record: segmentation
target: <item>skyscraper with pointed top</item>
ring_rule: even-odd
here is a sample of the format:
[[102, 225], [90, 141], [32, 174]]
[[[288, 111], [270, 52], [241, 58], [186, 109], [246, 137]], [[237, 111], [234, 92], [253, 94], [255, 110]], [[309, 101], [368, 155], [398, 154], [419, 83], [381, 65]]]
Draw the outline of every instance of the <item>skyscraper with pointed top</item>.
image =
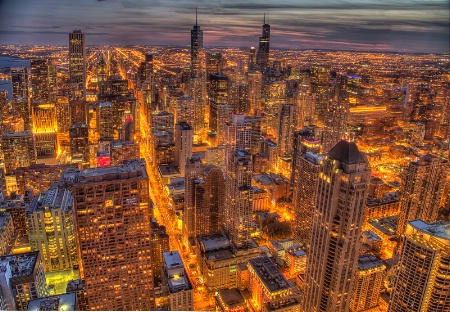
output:
[[269, 66], [270, 38], [270, 26], [267, 21], [267, 24], [266, 21], [266, 17], [264, 12], [264, 21], [262, 35], [259, 39], [259, 45], [257, 53], [256, 61], [257, 65], [264, 74], [267, 70]]
[[196, 23], [191, 31], [191, 78], [198, 78], [202, 76], [201, 70], [202, 66], [201, 61], [201, 55], [203, 52], [203, 32], [198, 24], [198, 12], [196, 7]]

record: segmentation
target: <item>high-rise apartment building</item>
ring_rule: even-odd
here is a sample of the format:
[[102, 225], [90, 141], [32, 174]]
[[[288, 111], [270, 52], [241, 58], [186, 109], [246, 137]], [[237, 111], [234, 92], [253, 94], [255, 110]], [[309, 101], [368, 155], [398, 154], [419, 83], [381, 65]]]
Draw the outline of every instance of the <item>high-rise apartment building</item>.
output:
[[5, 255], [9, 253], [13, 245], [13, 244], [15, 237], [14, 226], [12, 217], [9, 213], [5, 212], [0, 212], [0, 255]]
[[251, 185], [252, 175], [252, 164], [251, 155], [245, 150], [234, 149], [227, 156], [226, 188], [225, 207], [225, 229], [229, 236], [231, 242], [238, 248], [248, 248], [251, 238], [252, 208], [253, 194], [254, 190]]
[[294, 133], [296, 129], [297, 125], [298, 117], [298, 106], [291, 104], [284, 104], [279, 106], [278, 115], [277, 137], [278, 139], [277, 144], [280, 150], [280, 157], [293, 157], [294, 141]]
[[416, 161], [411, 163], [403, 174], [402, 193], [402, 208], [400, 212], [397, 230], [397, 234], [403, 234], [405, 230], [408, 221], [417, 219], [421, 219], [426, 222], [431, 223], [437, 221], [438, 213], [446, 179], [449, 171], [449, 164], [447, 160], [429, 154], [423, 156]]
[[29, 76], [30, 72], [28, 68], [26, 67], [22, 67], [18, 68], [11, 68], [11, 72], [12, 94], [12, 98], [15, 99], [23, 98], [24, 99], [28, 99], [29, 89]]
[[195, 229], [196, 235], [219, 233], [224, 223], [223, 216], [224, 216], [225, 186], [225, 182], [223, 173], [221, 169], [213, 165], [206, 165], [203, 169], [203, 171], [195, 182], [195, 219], [196, 217]]
[[179, 166], [180, 176], [184, 177], [185, 173], [185, 169], [188, 157], [189, 159], [192, 155], [192, 153], [194, 130], [187, 122], [179, 122], [175, 127], [175, 159], [175, 164]]
[[81, 277], [86, 281], [86, 293], [91, 310], [154, 310], [153, 277], [151, 262], [151, 229], [150, 224], [151, 214], [149, 205], [148, 184], [148, 178], [144, 161], [139, 159], [126, 161], [122, 166], [87, 169], [83, 171], [64, 172], [62, 180], [69, 184], [73, 183], [72, 190], [74, 198], [74, 209], [76, 216], [78, 251], [80, 255], [80, 269]]
[[317, 154], [308, 151], [307, 153], [298, 155], [295, 162], [295, 167], [293, 167], [293, 202], [295, 221], [293, 224], [293, 234], [295, 241], [303, 246], [308, 246], [311, 238], [313, 215], [315, 208], [315, 202], [317, 194], [319, 179], [320, 163], [323, 157]]
[[8, 132], [3, 134], [2, 139], [1, 146], [5, 161], [5, 166], [6, 174], [12, 174], [16, 168], [21, 167], [27, 167], [32, 164], [36, 162], [36, 153], [35, 151], [33, 135], [31, 131], [25, 131], [21, 132]]
[[389, 312], [418, 311], [450, 311], [450, 237], [449, 233], [450, 222], [446, 221], [431, 223], [418, 219], [407, 222], [405, 233], [403, 240], [403, 246], [396, 274], [395, 282], [389, 306]]
[[86, 63], [85, 40], [85, 34], [80, 30], [76, 29], [69, 33], [69, 77], [70, 83], [74, 88], [74, 95], [72, 95], [72, 99], [85, 100], [86, 96]]
[[311, 68], [311, 90], [314, 95], [315, 93], [314, 121], [322, 124], [324, 123], [327, 115], [327, 111], [329, 107], [330, 102], [331, 92], [329, 84], [330, 72], [330, 67], [326, 65], [319, 64], [314, 64]]
[[176, 100], [176, 108], [174, 112], [175, 117], [175, 121], [176, 123], [185, 122], [189, 122], [189, 123], [196, 118], [195, 113], [195, 103], [193, 98], [187, 97], [181, 97]]
[[251, 47], [249, 51], [248, 57], [248, 61], [247, 68], [248, 66], [248, 71], [251, 71], [256, 69], [256, 51], [255, 47]]
[[360, 152], [354, 142], [340, 141], [328, 153], [320, 164], [318, 188], [312, 222], [312, 232], [308, 259], [305, 274], [305, 291], [302, 300], [302, 311], [348, 311], [351, 299], [354, 282], [357, 275], [357, 267], [365, 204], [371, 171], [366, 156]]
[[27, 229], [31, 250], [35, 251], [38, 250], [42, 256], [45, 271], [47, 272], [71, 269], [78, 263], [73, 217], [73, 197], [70, 191], [62, 186], [58, 186], [55, 184], [47, 190], [42, 192], [34, 198], [27, 212], [26, 217]]
[[[102, 102], [98, 104], [97, 121], [97, 130], [100, 138], [114, 138], [115, 133], [114, 130], [114, 110], [113, 106], [111, 102]], [[116, 139], [118, 138], [116, 134]]]
[[380, 296], [383, 286], [384, 279], [386, 272], [386, 267], [383, 263], [377, 256], [370, 254], [366, 254], [359, 257], [356, 278], [354, 282], [353, 294], [350, 305], [350, 310], [353, 312], [361, 312], [376, 308], [379, 304]]
[[262, 94], [262, 75], [260, 71], [253, 70], [249, 70], [249, 71], [246, 75], [248, 87], [248, 91], [249, 103], [250, 108], [253, 113], [257, 112], [261, 110]]

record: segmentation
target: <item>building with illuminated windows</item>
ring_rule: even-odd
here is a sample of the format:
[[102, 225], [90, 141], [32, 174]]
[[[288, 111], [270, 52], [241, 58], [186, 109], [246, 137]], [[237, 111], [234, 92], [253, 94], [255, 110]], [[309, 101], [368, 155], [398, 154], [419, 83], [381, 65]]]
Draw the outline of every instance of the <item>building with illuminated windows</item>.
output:
[[271, 260], [266, 256], [261, 256], [253, 259], [249, 259], [247, 265], [249, 272], [249, 290], [251, 294], [252, 304], [257, 311], [261, 310], [263, 305], [275, 299], [282, 299], [292, 296], [292, 288], [281, 272]]
[[81, 123], [76, 123], [70, 127], [69, 131], [70, 145], [70, 154], [72, 163], [76, 163], [89, 164], [89, 128], [87, 124]]
[[356, 279], [354, 283], [353, 293], [350, 305], [350, 310], [353, 312], [367, 311], [375, 308], [379, 306], [380, 294], [383, 287], [384, 278], [386, 274], [386, 267], [383, 263], [377, 256], [369, 254], [359, 256]]
[[171, 251], [163, 253], [163, 264], [162, 268], [163, 274], [163, 285], [164, 293], [169, 297], [170, 307], [170, 311], [194, 311], [194, 290], [189, 279], [178, 251]]
[[440, 206], [440, 202], [444, 191], [444, 187], [449, 170], [449, 165], [448, 161], [439, 157], [428, 154], [423, 156], [415, 162], [411, 162], [403, 175], [402, 194], [402, 206], [400, 212], [397, 230], [397, 234], [403, 234], [407, 224], [410, 220], [420, 219], [426, 222], [431, 223], [436, 221], [438, 216], [438, 210]]
[[113, 140], [110, 148], [111, 166], [118, 166], [122, 164], [124, 160], [139, 158], [139, 144], [135, 142], [120, 140]]
[[162, 280], [163, 254], [170, 251], [169, 240], [169, 236], [166, 232], [165, 226], [160, 225], [153, 219], [151, 223], [151, 243], [152, 249], [151, 247], [152, 257], [151, 256], [152, 264], [152, 268], [154, 276], [154, 282], [155, 288]]
[[67, 294], [63, 294], [32, 300], [28, 303], [27, 311], [79, 311], [76, 299], [76, 293], [69, 293]]
[[30, 246], [33, 251], [39, 250], [42, 257], [44, 268], [47, 272], [71, 269], [74, 265], [78, 264], [78, 260], [76, 246], [76, 240], [74, 231], [73, 212], [73, 196], [69, 190], [55, 184], [48, 189], [42, 192], [34, 198], [26, 215], [26, 221]]
[[269, 59], [270, 49], [270, 26], [267, 22], [266, 24], [265, 13], [264, 16], [264, 22], [262, 31], [262, 35], [259, 39], [259, 45], [258, 50], [256, 56], [256, 63], [258, 68], [262, 73], [266, 73], [269, 67], [270, 63]]
[[7, 310], [16, 310], [23, 311], [27, 309], [29, 301], [44, 297], [48, 294], [42, 259], [38, 251], [31, 252], [5, 256], [0, 257], [0, 288], [6, 303]]
[[192, 157], [192, 152], [194, 136], [194, 129], [186, 122], [181, 122], [175, 125], [175, 151], [174, 156], [175, 164], [178, 165], [181, 177], [185, 176], [185, 169], [188, 158]]
[[5, 167], [6, 174], [12, 174], [16, 168], [21, 167], [27, 167], [36, 162], [36, 153], [34, 145], [34, 140], [33, 135], [31, 131], [25, 131], [21, 132], [9, 132], [3, 133], [1, 144], [1, 146], [5, 161]]
[[41, 101], [46, 102], [54, 102], [56, 99], [56, 67], [51, 60], [45, 59], [33, 59], [30, 61], [31, 65], [30, 77], [31, 87], [31, 99], [32, 103]]
[[402, 251], [399, 262], [394, 286], [389, 306], [389, 312], [418, 311], [450, 311], [450, 221], [443, 221], [431, 223], [418, 219], [407, 222]]
[[9, 253], [14, 241], [15, 236], [14, 238], [15, 233], [14, 230], [14, 226], [12, 218], [10, 214], [6, 212], [0, 212], [0, 255], [5, 255]]
[[228, 77], [224, 75], [218, 74], [212, 74], [210, 80], [209, 96], [210, 102], [209, 123], [209, 127], [211, 132], [218, 132], [220, 127], [224, 125], [219, 123], [218, 114], [219, 106], [228, 104]]
[[69, 33], [69, 76], [70, 84], [74, 89], [74, 94], [72, 95], [72, 99], [86, 100], [86, 62], [85, 39], [85, 34], [80, 30], [76, 29]]
[[80, 274], [86, 283], [86, 294], [91, 310], [154, 310], [153, 277], [151, 261], [151, 214], [149, 205], [148, 178], [144, 160], [139, 159], [125, 161], [121, 166], [86, 169], [82, 171], [64, 171], [61, 181], [72, 186], [77, 235], [77, 245], [80, 256]]
[[28, 68], [26, 67], [21, 67], [17, 68], [11, 68], [11, 75], [12, 91], [12, 95], [13, 99], [23, 98], [24, 99], [28, 99], [29, 89], [29, 76], [30, 72]]
[[291, 104], [284, 104], [279, 106], [278, 115], [278, 125], [276, 133], [278, 139], [277, 144], [280, 150], [280, 157], [293, 157], [294, 141], [294, 133], [296, 129], [297, 125], [298, 117], [298, 106]]
[[100, 138], [114, 138], [114, 122], [113, 124], [114, 118], [113, 107], [111, 102], [102, 102], [98, 104], [97, 121], [97, 130]]
[[340, 141], [328, 153], [320, 163], [318, 186], [315, 205], [312, 217], [312, 232], [305, 275], [305, 290], [302, 299], [302, 311], [348, 311], [354, 284], [357, 274], [357, 265], [364, 214], [363, 215], [371, 171], [365, 154], [361, 153], [354, 142]]
[[32, 104], [32, 112], [33, 132], [35, 139], [35, 146], [38, 159], [39, 158], [56, 157], [59, 149], [57, 139], [57, 131], [56, 108], [55, 104], [51, 103], [45, 103], [36, 103]]

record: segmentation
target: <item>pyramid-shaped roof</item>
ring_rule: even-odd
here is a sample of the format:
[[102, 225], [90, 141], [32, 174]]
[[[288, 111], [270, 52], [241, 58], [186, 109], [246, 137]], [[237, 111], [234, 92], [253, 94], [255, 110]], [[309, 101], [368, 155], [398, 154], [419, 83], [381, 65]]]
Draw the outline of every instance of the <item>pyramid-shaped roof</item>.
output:
[[347, 164], [354, 164], [368, 162], [364, 154], [360, 152], [356, 144], [353, 142], [341, 140], [328, 152], [328, 156], [334, 159], [338, 160]]

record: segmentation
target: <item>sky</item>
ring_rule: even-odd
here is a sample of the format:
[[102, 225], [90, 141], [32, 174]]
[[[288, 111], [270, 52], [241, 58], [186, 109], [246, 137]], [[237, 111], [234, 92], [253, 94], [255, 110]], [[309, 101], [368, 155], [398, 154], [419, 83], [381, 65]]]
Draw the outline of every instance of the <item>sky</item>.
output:
[[449, 53], [449, 0], [443, 0], [231, 0], [0, 0], [0, 44], [68, 44], [68, 33], [76, 27], [86, 33], [87, 45], [124, 45], [128, 44], [189, 46], [190, 42], [190, 31], [195, 21], [195, 8], [198, 7], [198, 22], [204, 32], [204, 47], [225, 46], [247, 47], [257, 46], [265, 12], [271, 26], [271, 48], [318, 49], [438, 53]]

